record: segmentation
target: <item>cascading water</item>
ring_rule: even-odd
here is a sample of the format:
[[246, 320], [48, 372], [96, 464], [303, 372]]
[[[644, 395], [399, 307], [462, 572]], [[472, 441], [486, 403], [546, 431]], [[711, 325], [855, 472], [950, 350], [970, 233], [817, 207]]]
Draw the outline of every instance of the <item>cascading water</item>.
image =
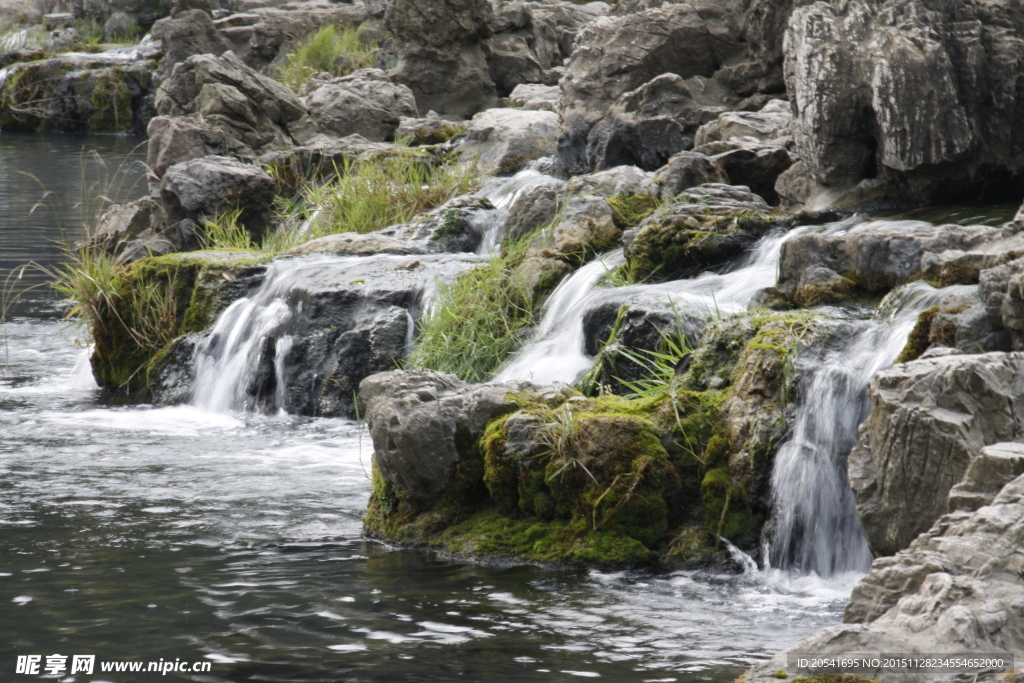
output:
[[[380, 254], [366, 257], [317, 256], [275, 260], [268, 267], [262, 284], [251, 294], [235, 301], [221, 313], [210, 332], [197, 346], [194, 354], [191, 404], [213, 412], [248, 411], [268, 406], [275, 410], [284, 410], [287, 404], [285, 390], [289, 383], [289, 355], [297, 339], [289, 332], [293, 323], [302, 316], [311, 293], [337, 289], [373, 287], [366, 280], [386, 280], [380, 287], [390, 288], [383, 298], [405, 306], [410, 334], [416, 313], [428, 308], [439, 284], [479, 260], [475, 255], [434, 255], [404, 256]], [[262, 396], [256, 389], [269, 361], [274, 377], [274, 396]], [[410, 280], [406, 285], [398, 281], [402, 276]], [[412, 339], [405, 337], [406, 348]]]
[[565, 181], [560, 180], [535, 170], [527, 168], [510, 177], [492, 178], [477, 193], [490, 201], [497, 211], [491, 212], [487, 224], [477, 229], [482, 235], [481, 245], [476, 252], [481, 255], [490, 256], [498, 253], [504, 233], [505, 223], [509, 209], [520, 197], [537, 187], [544, 186], [559, 190], [566, 185]]
[[651, 285], [642, 284], [615, 288], [600, 286], [601, 282], [625, 260], [620, 249], [609, 252], [576, 271], [555, 289], [545, 306], [543, 316], [532, 341], [497, 374], [496, 381], [520, 379], [544, 383], [558, 381], [573, 383], [589, 368], [594, 360], [584, 352], [583, 314], [611, 299], [621, 300], [628, 297], [663, 298], [668, 306], [683, 314], [699, 318], [731, 314], [744, 310], [755, 291], [775, 284], [776, 268], [783, 243], [805, 229], [798, 229], [785, 233], [772, 233], [758, 242], [748, 255], [727, 272], [703, 274], [695, 278]]
[[771, 482], [773, 513], [769, 555], [771, 565], [825, 576], [848, 571], [866, 571], [873, 559], [863, 535], [846, 475], [846, 458], [856, 443], [858, 427], [868, 413], [867, 386], [873, 375], [891, 365], [901, 352], [920, 312], [935, 304], [946, 295], [967, 293], [972, 287], [955, 286], [937, 290], [924, 283], [914, 283], [889, 294], [874, 319], [859, 322], [857, 332], [842, 349], [827, 353], [806, 380], [791, 439], [782, 445], [776, 455]]

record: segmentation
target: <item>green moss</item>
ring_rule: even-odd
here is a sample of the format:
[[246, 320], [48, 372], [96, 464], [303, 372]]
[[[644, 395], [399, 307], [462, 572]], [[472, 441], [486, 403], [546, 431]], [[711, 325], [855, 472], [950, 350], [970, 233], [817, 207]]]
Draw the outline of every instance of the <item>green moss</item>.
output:
[[244, 274], [258, 267], [269, 258], [244, 252], [235, 254], [224, 252], [186, 252], [140, 259], [119, 273], [116, 292], [103, 307], [92, 328], [92, 335], [95, 345], [91, 361], [98, 383], [107, 390], [137, 394], [147, 392], [150, 371], [157, 366], [173, 340], [181, 334], [201, 331], [213, 322], [231, 280], [224, 278], [227, 273]]
[[915, 360], [921, 356], [927, 349], [930, 343], [931, 328], [936, 315], [939, 311], [939, 306], [933, 306], [920, 313], [903, 349], [895, 362], [903, 363]]
[[88, 120], [88, 128], [90, 132], [105, 133], [123, 133], [129, 131], [134, 119], [131, 103], [131, 92], [126, 82], [129, 77], [123, 69], [115, 67], [101, 71], [92, 83], [92, 92], [90, 97], [91, 111]]
[[654, 213], [660, 205], [660, 200], [650, 195], [618, 195], [607, 200], [613, 210], [613, 221], [616, 227], [623, 231], [639, 225], [642, 221]]

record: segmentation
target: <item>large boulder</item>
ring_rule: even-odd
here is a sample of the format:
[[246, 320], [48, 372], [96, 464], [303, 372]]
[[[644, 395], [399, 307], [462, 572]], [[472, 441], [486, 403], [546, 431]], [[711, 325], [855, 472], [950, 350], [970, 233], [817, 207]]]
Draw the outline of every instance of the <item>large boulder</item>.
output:
[[427, 4], [413, 0], [395, 0], [387, 10], [385, 24], [394, 36], [393, 51], [399, 62], [391, 73], [392, 79], [411, 88], [420, 110], [433, 110], [440, 114], [467, 117], [498, 102], [496, 92], [481, 42], [490, 35], [493, 16], [491, 4], [485, 0], [443, 0]]
[[181, 162], [212, 155], [223, 155], [231, 151], [228, 142], [229, 138], [223, 131], [208, 124], [199, 113], [185, 116], [159, 116], [152, 119], [148, 125], [147, 166], [151, 189], [155, 190], [169, 167]]
[[[662, 165], [670, 155], [692, 146], [692, 136], [701, 124], [707, 123], [739, 101], [730, 87], [707, 80], [728, 60], [743, 52], [730, 2], [711, 5], [672, 4], [592, 21], [579, 32], [575, 49], [567, 64], [562, 82], [562, 126], [559, 142], [559, 165], [566, 174], [575, 174], [624, 163], [635, 163], [651, 170]], [[646, 149], [643, 159], [621, 159], [631, 145]], [[613, 107], [611, 117], [591, 139], [591, 130]]]
[[301, 100], [288, 88], [246, 66], [230, 51], [220, 56], [197, 55], [175, 65], [170, 76], [160, 84], [155, 97], [155, 108], [159, 115], [176, 117], [199, 113], [206, 123], [223, 132], [232, 151], [253, 155], [309, 142], [318, 132]]
[[906, 547], [919, 534], [924, 532], [947, 510], [949, 490], [956, 485], [985, 445], [1024, 437], [1024, 353], [991, 353], [980, 355], [948, 355], [896, 365], [878, 374], [870, 384], [871, 415], [863, 428], [860, 444], [851, 452], [848, 462], [849, 477], [865, 535], [875, 555], [891, 555]]
[[208, 12], [197, 9], [177, 13], [175, 17], [162, 20], [155, 25], [153, 31], [154, 37], [161, 41], [164, 49], [164, 55], [158, 67], [158, 77], [162, 80], [170, 75], [174, 66], [194, 55], [210, 55], [216, 57], [231, 49], [229, 42], [221, 35]]
[[369, 427], [374, 446], [374, 465], [384, 479], [394, 490], [415, 499], [434, 499], [450, 481], [456, 464], [468, 455], [466, 445], [481, 435], [488, 421], [495, 415], [512, 412], [515, 408], [514, 398], [510, 394], [522, 389], [519, 383], [472, 385], [448, 374], [426, 371], [413, 372], [394, 370], [366, 377], [359, 386], [359, 402]]
[[[1019, 541], [1024, 533], [1024, 477], [1018, 477], [1002, 489], [990, 504], [972, 513], [963, 511], [943, 516], [908, 548], [893, 557], [878, 558], [856, 587], [846, 607], [843, 624], [827, 627], [746, 673], [746, 683], [774, 683], [780, 670], [794, 677], [809, 673], [792, 666], [792, 653], [812, 653], [815, 658], [841, 657], [853, 653], [897, 653], [909, 657], [934, 653], [1013, 653], [1017, 658], [1024, 650], [1024, 633], [1020, 626], [1024, 594], [1019, 572]], [[932, 682], [958, 680], [960, 675], [981, 681], [1007, 680], [1017, 675], [1007, 660], [1005, 669], [994, 667], [974, 668], [956, 675], [948, 670], [912, 673], [896, 668], [861, 669], [857, 673], [885, 683], [912, 680]]]
[[376, 69], [361, 69], [345, 77], [331, 78], [325, 74], [314, 74], [304, 87], [304, 102], [312, 119], [323, 134], [337, 135], [341, 137], [358, 134], [372, 141], [392, 140], [402, 117], [414, 117], [418, 114], [413, 94], [406, 86], [394, 84], [383, 71]]
[[654, 181], [660, 185], [662, 194], [668, 197], [674, 197], [683, 191], [706, 183], [723, 184], [729, 184], [729, 179], [724, 170], [715, 160], [704, 154], [687, 151], [683, 151], [672, 156], [665, 165], [657, 170], [654, 174]]
[[942, 4], [920, 0], [860, 0], [846, 3], [816, 2], [793, 10], [786, 36], [786, 81], [797, 119], [796, 141], [806, 174], [823, 189], [849, 187], [865, 179], [872, 189], [867, 199], [902, 202], [975, 196], [983, 190], [1012, 191], [1019, 198], [1024, 180], [1024, 100], [1018, 96], [1024, 86], [1024, 8], [1011, 1]]
[[490, 174], [508, 174], [518, 170], [529, 161], [552, 154], [555, 150], [558, 127], [558, 116], [551, 111], [530, 111], [515, 109], [490, 109], [475, 115], [456, 150], [464, 161], [474, 162], [480, 171]]
[[212, 220], [226, 213], [240, 208], [239, 224], [247, 229], [257, 242], [262, 236], [269, 222], [273, 202], [278, 185], [267, 173], [257, 166], [242, 163], [232, 158], [217, 156], [208, 156], [176, 164], [168, 168], [161, 183], [160, 191], [162, 202], [167, 208], [169, 220], [176, 221], [189, 219], [201, 224], [205, 220]]
[[802, 306], [838, 300], [855, 293], [881, 295], [900, 284], [917, 279], [925, 279], [936, 285], [977, 283], [982, 270], [999, 265], [1024, 253], [1024, 236], [1020, 236], [1020, 226], [1010, 222], [1000, 227], [948, 225], [938, 226], [916, 221], [871, 221], [836, 231], [832, 230], [816, 231], [794, 237], [783, 245], [779, 268], [779, 288]]

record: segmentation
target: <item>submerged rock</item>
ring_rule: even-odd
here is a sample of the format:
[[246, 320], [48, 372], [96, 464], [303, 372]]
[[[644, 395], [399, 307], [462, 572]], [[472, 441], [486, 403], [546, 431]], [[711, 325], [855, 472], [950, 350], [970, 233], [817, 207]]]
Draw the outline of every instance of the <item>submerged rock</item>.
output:
[[982, 355], [948, 355], [899, 364], [878, 374], [870, 384], [871, 415], [863, 427], [860, 444], [849, 454], [849, 482], [857, 499], [857, 509], [867, 541], [876, 555], [890, 555], [908, 546], [917, 535], [924, 532], [947, 510], [950, 489], [957, 484], [984, 446], [1024, 437], [1024, 353], [991, 353]]

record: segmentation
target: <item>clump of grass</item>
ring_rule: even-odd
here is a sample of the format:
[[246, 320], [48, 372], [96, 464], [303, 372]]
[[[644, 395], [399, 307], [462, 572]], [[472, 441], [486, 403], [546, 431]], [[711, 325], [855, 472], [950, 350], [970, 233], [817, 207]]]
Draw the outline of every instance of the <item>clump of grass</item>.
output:
[[[242, 211], [239, 207], [204, 221], [204, 229], [200, 242], [203, 249], [213, 249], [254, 251], [275, 254], [301, 243], [305, 238], [296, 231], [293, 225], [285, 224], [275, 230], [268, 231], [259, 242], [253, 239], [252, 235], [239, 221]], [[288, 216], [283, 216], [282, 220], [287, 220]]]
[[303, 193], [305, 203], [321, 211], [323, 218], [312, 228], [310, 238], [346, 232], [367, 233], [392, 225], [409, 221], [416, 215], [459, 195], [472, 191], [476, 187], [477, 178], [470, 168], [438, 163], [434, 157], [412, 150], [400, 148], [394, 154], [378, 156], [358, 161], [346, 159], [336, 178], [326, 183], [307, 186]]
[[318, 29], [316, 33], [303, 40], [287, 57], [279, 72], [279, 81], [298, 92], [313, 73], [324, 72], [337, 76], [343, 76], [358, 69], [373, 66], [375, 59], [375, 51], [378, 47], [376, 41], [363, 39], [361, 29], [348, 25], [341, 28], [331, 25], [325, 25]]
[[486, 382], [502, 364], [520, 345], [534, 322], [532, 294], [515, 269], [525, 253], [530, 241], [528, 236], [506, 245], [502, 253], [440, 288], [430, 314], [420, 322], [418, 343], [406, 360], [405, 367], [436, 370], [451, 373], [468, 382]]

